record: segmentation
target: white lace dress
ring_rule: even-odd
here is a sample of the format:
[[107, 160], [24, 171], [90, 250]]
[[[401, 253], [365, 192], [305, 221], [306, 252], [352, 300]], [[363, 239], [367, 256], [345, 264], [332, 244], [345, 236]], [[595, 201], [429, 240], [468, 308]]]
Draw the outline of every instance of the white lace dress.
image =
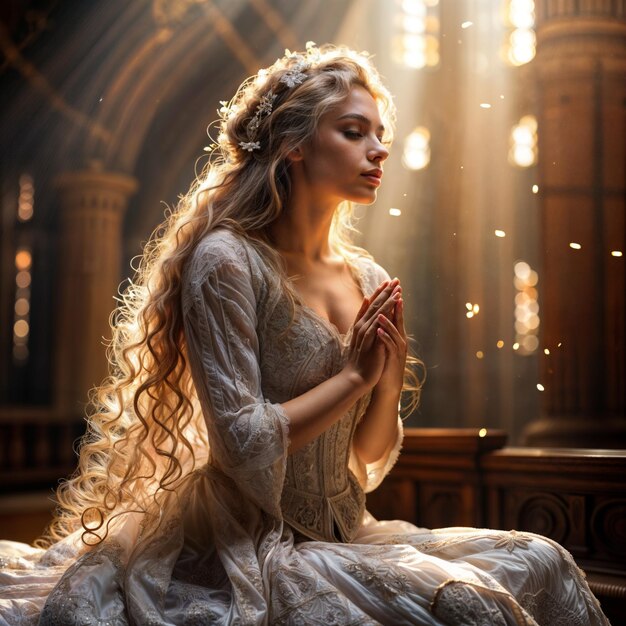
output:
[[[402, 521], [377, 521], [365, 511], [365, 493], [378, 486], [397, 458], [402, 436], [390, 454], [375, 465], [364, 467], [351, 454], [352, 435], [370, 400], [366, 395], [337, 423], [297, 453], [288, 456], [288, 420], [280, 404], [314, 386], [341, 370], [348, 337], [302, 305], [292, 326], [288, 302], [275, 275], [253, 247], [237, 235], [216, 230], [201, 242], [185, 272], [183, 305], [190, 362], [202, 410], [211, 449], [198, 451], [199, 467], [163, 503], [158, 531], [144, 535], [138, 516], [127, 514], [105, 541], [92, 551], [81, 550], [78, 533], [44, 551], [13, 542], [0, 542], [0, 624], [91, 625], [319, 624], [324, 626], [365, 624], [563, 625], [609, 624], [569, 553], [554, 542], [534, 534], [465, 528], [423, 529]], [[367, 295], [388, 275], [371, 260], [363, 258], [354, 263], [354, 275]]]

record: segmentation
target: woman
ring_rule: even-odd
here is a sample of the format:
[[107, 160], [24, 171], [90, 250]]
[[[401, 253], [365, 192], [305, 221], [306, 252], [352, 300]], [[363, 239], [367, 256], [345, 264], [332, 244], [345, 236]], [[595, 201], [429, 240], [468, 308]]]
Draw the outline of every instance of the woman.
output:
[[364, 493], [376, 488], [396, 460], [403, 434], [397, 411], [402, 388], [417, 397], [420, 384], [407, 366], [407, 339], [404, 327], [402, 290], [368, 254], [349, 243], [351, 203], [371, 204], [381, 180], [393, 118], [391, 98], [367, 58], [342, 48], [310, 46], [303, 54], [288, 54], [242, 86], [232, 102], [223, 106], [220, 134], [209, 168], [146, 251], [138, 282], [126, 294], [114, 326], [111, 377], [97, 391], [77, 474], [59, 490], [60, 511], [49, 533], [47, 550], [4, 542], [0, 614], [5, 622], [48, 624], [608, 624], [570, 555], [555, 543], [533, 534], [469, 529], [425, 530], [404, 522], [377, 522], [364, 509]]

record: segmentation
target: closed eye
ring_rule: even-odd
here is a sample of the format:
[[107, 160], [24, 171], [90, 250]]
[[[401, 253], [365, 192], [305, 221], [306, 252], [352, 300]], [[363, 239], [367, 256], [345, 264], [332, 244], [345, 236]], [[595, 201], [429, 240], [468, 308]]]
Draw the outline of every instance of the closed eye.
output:
[[358, 139], [363, 137], [363, 134], [357, 131], [351, 130], [347, 130], [343, 132], [345, 136], [350, 139]]

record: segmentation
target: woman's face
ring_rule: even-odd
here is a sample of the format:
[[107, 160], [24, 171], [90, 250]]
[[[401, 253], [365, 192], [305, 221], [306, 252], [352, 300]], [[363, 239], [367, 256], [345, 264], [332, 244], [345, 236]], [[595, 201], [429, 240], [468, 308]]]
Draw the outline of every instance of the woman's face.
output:
[[361, 86], [355, 86], [343, 103], [330, 110], [321, 118], [315, 137], [301, 148], [301, 163], [308, 190], [317, 201], [339, 202], [347, 200], [362, 204], [371, 204], [376, 198], [376, 192], [381, 183], [382, 173], [382, 164], [389, 154], [387, 147], [382, 144], [384, 129], [376, 102], [369, 92]]

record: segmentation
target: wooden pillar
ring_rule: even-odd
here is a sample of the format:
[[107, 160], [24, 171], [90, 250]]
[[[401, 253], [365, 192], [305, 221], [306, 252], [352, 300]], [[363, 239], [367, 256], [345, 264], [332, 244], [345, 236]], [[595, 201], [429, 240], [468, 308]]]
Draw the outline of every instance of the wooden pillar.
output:
[[114, 299], [121, 279], [122, 223], [128, 199], [138, 186], [136, 180], [128, 175], [104, 171], [98, 164], [93, 164], [88, 170], [61, 173], [56, 182], [60, 197], [60, 211], [57, 328], [55, 398], [56, 408], [69, 415], [81, 414], [90, 389], [101, 382], [107, 373], [104, 342], [112, 337], [108, 321], [116, 303]]
[[542, 383], [545, 388], [543, 417], [526, 428], [527, 445], [594, 447], [626, 447], [626, 361], [625, 256], [615, 256], [613, 251], [625, 252], [625, 196], [626, 17], [624, 4], [583, 0], [576, 2], [537, 2], [537, 54], [535, 62], [539, 90], [539, 164], [543, 266], [540, 284], [542, 346], [550, 351], [542, 361]]

